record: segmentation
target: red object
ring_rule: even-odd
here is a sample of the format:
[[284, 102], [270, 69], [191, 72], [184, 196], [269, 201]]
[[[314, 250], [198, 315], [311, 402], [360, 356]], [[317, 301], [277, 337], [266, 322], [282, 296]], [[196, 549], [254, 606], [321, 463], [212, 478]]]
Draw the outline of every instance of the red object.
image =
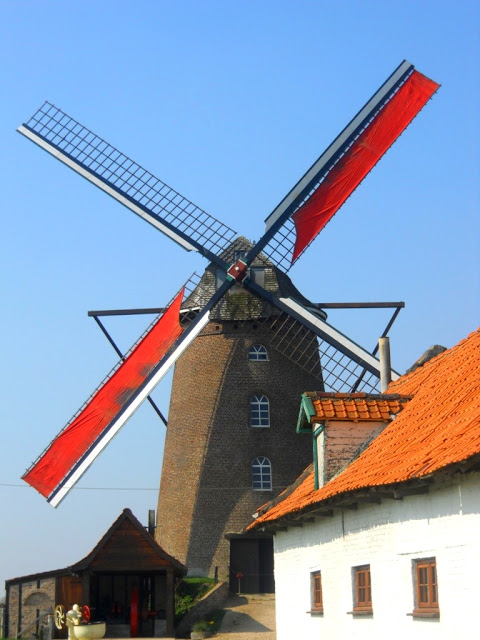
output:
[[227, 274], [233, 278], [237, 282], [241, 283], [245, 278], [247, 274], [248, 268], [247, 264], [241, 260], [239, 260], [228, 269]]
[[130, 616], [130, 627], [131, 637], [137, 637], [138, 629], [138, 588], [133, 588], [131, 597]]
[[84, 605], [81, 610], [82, 616], [82, 620], [84, 623], [88, 623], [90, 621], [91, 617], [90, 609], [89, 609], [88, 605]]
[[105, 430], [117, 417], [123, 408], [127, 405], [138, 388], [144, 381], [182, 332], [179, 320], [180, 307], [184, 293], [183, 289], [124, 362], [95, 394], [75, 419], [61, 432], [31, 469], [22, 478], [47, 498], [67, 475], [74, 465]]
[[415, 70], [347, 151], [331, 170], [318, 188], [311, 196], [292, 216], [296, 229], [296, 240], [292, 258], [293, 263], [333, 216], [383, 155], [399, 136], [440, 86]]

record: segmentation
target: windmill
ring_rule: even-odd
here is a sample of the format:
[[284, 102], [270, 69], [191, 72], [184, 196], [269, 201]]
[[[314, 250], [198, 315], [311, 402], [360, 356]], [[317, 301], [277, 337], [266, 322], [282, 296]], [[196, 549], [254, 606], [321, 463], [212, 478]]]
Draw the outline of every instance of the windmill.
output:
[[[266, 219], [265, 232], [258, 242], [250, 243], [53, 105], [46, 102], [18, 131], [189, 251], [197, 251], [210, 262], [203, 277], [194, 275], [179, 291], [142, 336], [22, 477], [56, 507], [113, 437], [176, 362], [172, 394], [173, 418], [169, 418], [165, 455], [177, 459], [169, 478], [162, 479], [160, 502], [164, 516], [182, 501], [190, 503], [189, 523], [195, 522], [195, 507], [199, 502], [199, 487], [190, 487], [190, 497], [178, 493], [185, 467], [177, 444], [175, 454], [169, 455], [169, 442], [180, 436], [174, 423], [183, 423], [176, 388], [181, 368], [188, 379], [187, 394], [193, 383], [187, 373], [208, 368], [220, 342], [212, 339], [236, 330], [247, 352], [256, 352], [257, 362], [270, 350], [301, 374], [292, 375], [302, 384], [335, 391], [376, 391], [381, 367], [376, 357], [326, 322], [326, 315], [321, 306], [312, 304], [296, 290], [286, 273], [440, 86], [416, 70], [413, 65], [404, 60]], [[212, 368], [221, 381], [206, 413], [215, 414], [218, 402], [227, 405], [235, 395], [235, 382], [228, 398], [220, 396], [235, 356], [226, 349], [222, 367], [217, 360]], [[191, 465], [197, 477], [214, 445], [214, 434], [209, 430], [200, 439], [198, 455], [203, 459]], [[258, 391], [250, 402], [250, 415], [261, 421], [268, 406], [259, 381]], [[257, 480], [268, 482], [268, 457], [260, 454], [256, 459]], [[194, 535], [188, 528], [179, 557], [188, 558]], [[194, 423], [183, 437], [191, 444], [196, 439]], [[211, 498], [210, 514], [218, 513], [221, 501]], [[200, 341], [209, 336], [210, 345], [201, 356]], [[212, 565], [213, 550], [208, 559], [198, 560], [200, 566]], [[224, 453], [229, 445], [216, 442], [215, 446]], [[229, 525], [225, 519], [223, 530], [215, 535], [221, 539]], [[218, 469], [214, 470], [218, 485], [224, 482]], [[233, 467], [230, 457], [224, 465]], [[172, 556], [177, 552], [166, 545]], [[208, 517], [202, 526], [208, 530]], [[253, 502], [247, 500], [247, 511]]]

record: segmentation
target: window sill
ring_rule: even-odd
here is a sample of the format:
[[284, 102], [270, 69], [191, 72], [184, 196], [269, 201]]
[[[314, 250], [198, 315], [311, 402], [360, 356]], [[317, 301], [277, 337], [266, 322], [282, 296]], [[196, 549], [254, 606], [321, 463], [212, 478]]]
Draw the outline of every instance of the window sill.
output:
[[373, 616], [373, 609], [355, 609], [352, 611], [348, 611], [347, 614], [355, 616]]
[[323, 609], [313, 609], [306, 612], [306, 613], [311, 615], [314, 616], [323, 616], [324, 614], [324, 613]]
[[440, 617], [440, 611], [438, 610], [427, 610], [429, 609], [423, 610], [419, 610], [417, 609], [410, 613], [405, 614], [409, 616], [416, 618], [422, 618], [439, 619]]

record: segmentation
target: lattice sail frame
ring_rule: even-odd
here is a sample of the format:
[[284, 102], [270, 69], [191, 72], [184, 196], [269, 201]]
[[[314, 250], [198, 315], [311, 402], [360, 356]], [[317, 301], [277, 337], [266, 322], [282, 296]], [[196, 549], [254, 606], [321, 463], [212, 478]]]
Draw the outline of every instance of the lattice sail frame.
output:
[[[49, 102], [45, 102], [27, 122], [18, 130], [45, 149], [47, 144], [57, 151], [56, 157], [81, 174], [168, 235], [187, 250], [204, 250], [206, 257], [217, 255], [226, 249], [237, 234], [230, 228], [200, 208], [110, 144]], [[124, 202], [118, 197], [123, 196]]]
[[[380, 393], [380, 377], [367, 368], [361, 360], [357, 361], [323, 338], [287, 313], [269, 306], [267, 310], [261, 297], [244, 290], [236, 296], [243, 298], [241, 317], [233, 320], [240, 330], [248, 325], [255, 324], [255, 335], [259, 337], [268, 336], [269, 344], [277, 351], [288, 358], [294, 364], [317, 378], [319, 383], [318, 390], [335, 392], [362, 391], [368, 393]], [[207, 301], [200, 296], [196, 297], [193, 291], [194, 306], [185, 306], [186, 323], [196, 315], [196, 309], [201, 308]], [[215, 318], [217, 310], [221, 310], [223, 299], [212, 309], [211, 316]], [[210, 331], [207, 325], [202, 333], [206, 334]], [[399, 376], [393, 371], [393, 378]], [[220, 321], [226, 321], [224, 316]], [[212, 329], [212, 333], [217, 333]]]
[[266, 231], [258, 247], [276, 264], [286, 271], [294, 264], [377, 163], [394, 143], [438, 89], [440, 85], [417, 71], [411, 63], [403, 61], [399, 66], [311, 167], [266, 220]]

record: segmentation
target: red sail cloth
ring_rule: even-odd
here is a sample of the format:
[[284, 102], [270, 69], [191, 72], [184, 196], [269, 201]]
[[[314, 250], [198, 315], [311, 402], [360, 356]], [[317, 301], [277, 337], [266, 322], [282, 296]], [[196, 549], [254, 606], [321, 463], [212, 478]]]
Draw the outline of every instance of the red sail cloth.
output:
[[134, 393], [165, 354], [182, 332], [179, 320], [180, 307], [184, 293], [183, 289], [124, 362], [95, 394], [75, 420], [61, 432], [34, 466], [23, 476], [24, 480], [46, 497], [58, 486], [75, 464], [115, 418], [121, 410], [129, 401]]
[[292, 264], [338, 210], [359, 184], [436, 91], [440, 85], [415, 70], [405, 82], [336, 164], [318, 188], [311, 196], [292, 216], [296, 229], [296, 240], [292, 260]]

